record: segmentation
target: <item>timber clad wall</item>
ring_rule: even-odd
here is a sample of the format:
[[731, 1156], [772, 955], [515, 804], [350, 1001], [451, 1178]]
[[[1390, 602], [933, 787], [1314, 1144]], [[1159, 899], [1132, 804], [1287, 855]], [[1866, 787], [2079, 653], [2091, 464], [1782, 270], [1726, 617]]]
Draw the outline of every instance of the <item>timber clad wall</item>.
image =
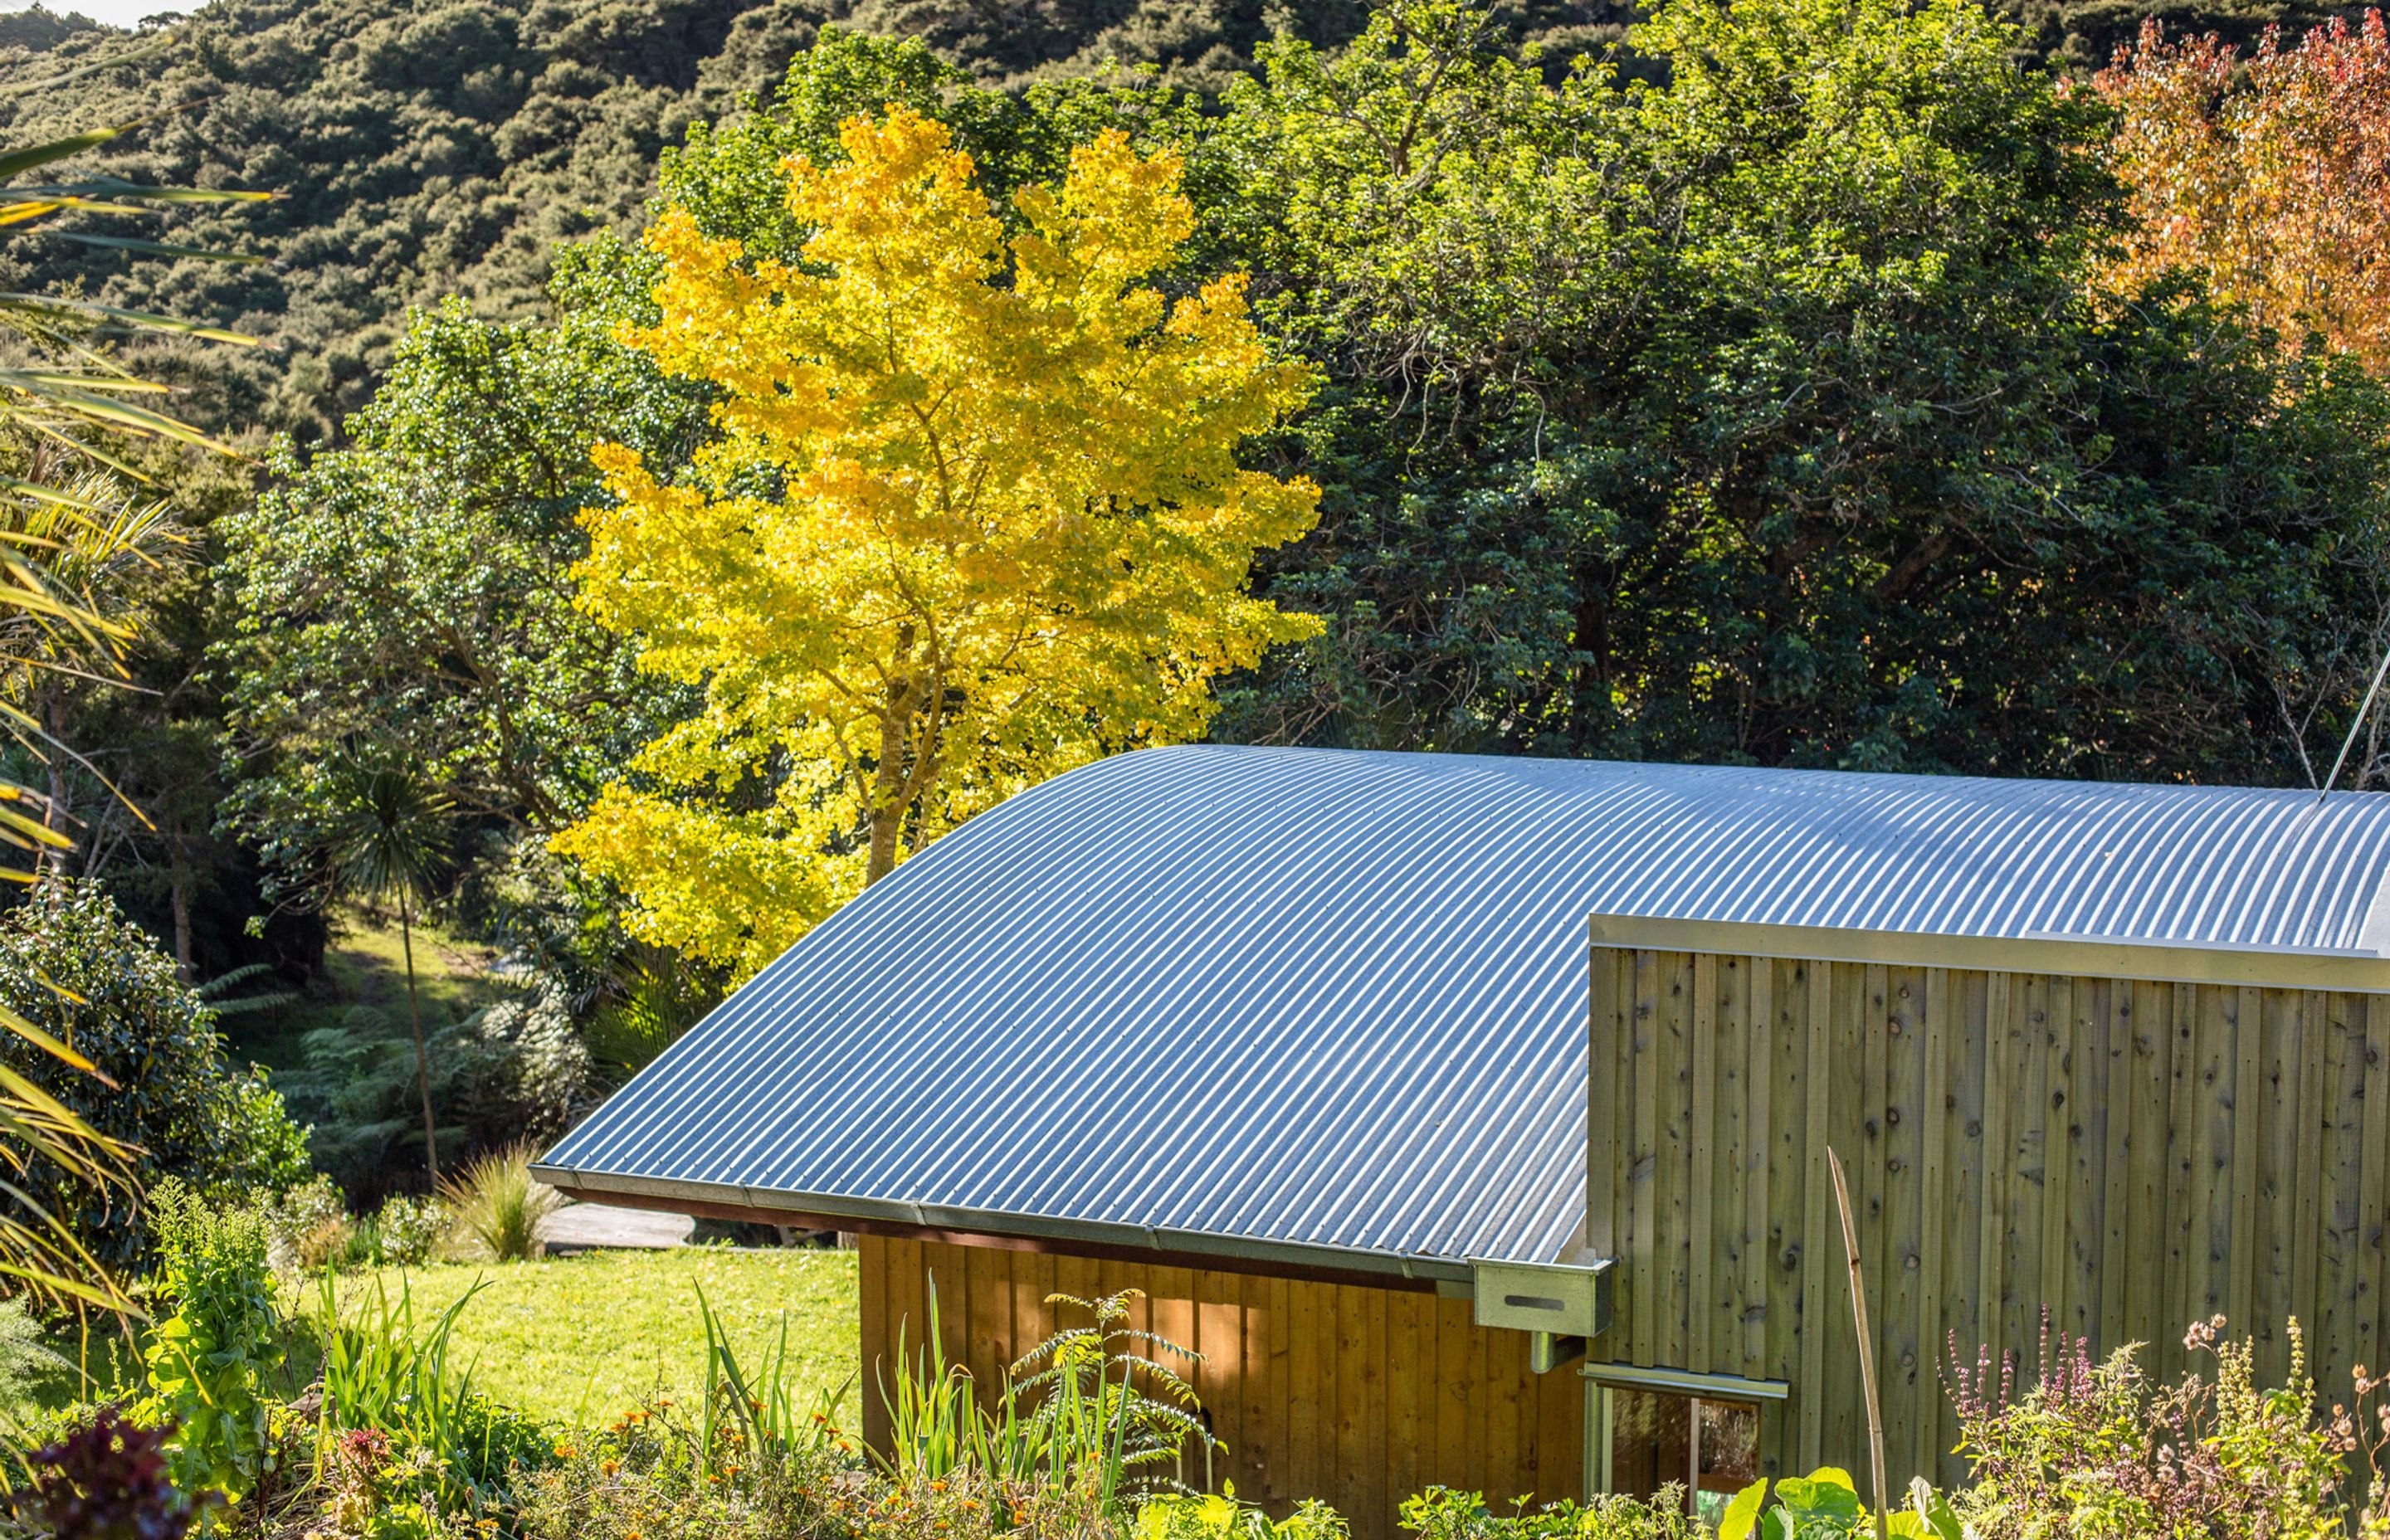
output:
[[2303, 1324], [2320, 1398], [2345, 1399], [2350, 1366], [2385, 1360], [2384, 1218], [2390, 1207], [2390, 996], [1804, 961], [1595, 947], [1587, 1241], [1620, 1259], [1606, 1355], [1621, 1361], [1791, 1381], [1792, 1399], [1763, 1420], [1763, 1469], [1773, 1474], [1865, 1459], [1852, 1325], [1825, 1152], [1831, 1145], [1848, 1168], [1873, 1315], [1892, 1475], [1959, 1476], [1955, 1423], [1937, 1372], [1950, 1337], [1972, 1363], [1978, 1342], [2034, 1358], [2046, 1305], [2054, 1327], [2089, 1339], [2095, 1355], [2140, 1341], [2146, 1368], [2170, 1378], [2191, 1367], [2183, 1327], [2218, 1313], [2258, 1339], [2259, 1375], [2278, 1382], [2288, 1367], [2287, 1316]]
[[[884, 1449], [888, 1431], [874, 1364], [895, 1364], [900, 1320], [909, 1355], [928, 1317], [926, 1281], [933, 1277], [944, 1353], [989, 1390], [1001, 1385], [1008, 1367], [1054, 1331], [1056, 1312], [1044, 1302], [1057, 1292], [1086, 1299], [1133, 1288], [1145, 1290], [1133, 1322], [1206, 1355], [1189, 1375], [1227, 1452], [1214, 1457], [1214, 1475], [1281, 1513], [1303, 1496], [1333, 1504], [1363, 1540], [1394, 1536], [1399, 1498], [1435, 1483], [1484, 1492], [1489, 1498], [1578, 1496], [1582, 1474], [1583, 1382], [1571, 1367], [1536, 1377], [1527, 1367], [1527, 1334], [1475, 1328], [1470, 1303], [1428, 1293], [865, 1236], [860, 1242], [865, 1437]], [[1063, 1325], [1086, 1324], [1084, 1315], [1065, 1309]], [[1186, 1477], [1200, 1486], [1204, 1472], [1195, 1465]]]

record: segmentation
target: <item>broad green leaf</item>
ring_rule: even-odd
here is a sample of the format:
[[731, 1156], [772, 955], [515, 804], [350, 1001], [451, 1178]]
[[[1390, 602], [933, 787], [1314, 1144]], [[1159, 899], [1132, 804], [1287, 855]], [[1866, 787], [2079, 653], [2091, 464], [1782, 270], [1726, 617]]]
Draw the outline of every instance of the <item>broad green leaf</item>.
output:
[[1764, 1478], [1740, 1491], [1728, 1506], [1720, 1520], [1719, 1540], [1748, 1540], [1756, 1527], [1759, 1513], [1769, 1485], [1768, 1481]]

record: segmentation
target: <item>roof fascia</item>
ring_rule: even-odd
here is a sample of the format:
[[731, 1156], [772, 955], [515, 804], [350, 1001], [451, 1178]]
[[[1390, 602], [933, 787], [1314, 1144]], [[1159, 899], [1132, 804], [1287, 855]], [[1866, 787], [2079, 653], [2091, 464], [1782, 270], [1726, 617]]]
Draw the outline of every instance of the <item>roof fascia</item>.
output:
[[2046, 932], [2004, 939], [1853, 928], [1644, 917], [1596, 915], [1590, 920], [1590, 941], [1596, 947], [1664, 951], [2242, 986], [2390, 993], [2390, 956], [2365, 950], [2148, 942]]

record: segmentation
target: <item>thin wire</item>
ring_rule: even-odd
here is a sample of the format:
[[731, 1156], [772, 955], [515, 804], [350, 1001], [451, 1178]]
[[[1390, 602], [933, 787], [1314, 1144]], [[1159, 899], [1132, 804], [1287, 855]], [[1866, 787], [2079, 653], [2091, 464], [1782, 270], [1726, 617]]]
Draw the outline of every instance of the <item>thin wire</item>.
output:
[[2390, 649], [2386, 649], [2381, 663], [2377, 668], [2360, 708], [2354, 719], [2331, 772], [2319, 789], [2318, 805], [2322, 803], [2345, 764], [2374, 700], [2384, 683], [2385, 674], [2390, 674]]

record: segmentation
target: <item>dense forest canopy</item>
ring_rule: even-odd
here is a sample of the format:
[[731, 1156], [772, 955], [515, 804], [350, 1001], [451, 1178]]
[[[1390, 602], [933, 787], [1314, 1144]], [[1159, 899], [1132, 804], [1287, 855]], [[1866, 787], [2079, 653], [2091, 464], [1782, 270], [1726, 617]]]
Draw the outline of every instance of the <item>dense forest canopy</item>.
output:
[[[980, 84], [1009, 90], [1137, 66], [1213, 99], [1247, 76], [1274, 17], [1310, 41], [1337, 45], [1357, 32], [1368, 8], [1358, 0], [1309, 0], [1279, 7], [1244, 0], [213, 0], [176, 25], [188, 44], [37, 96], [0, 97], [0, 130], [19, 139], [155, 115], [139, 133], [91, 160], [94, 168], [148, 181], [276, 189], [271, 211], [206, 213], [176, 222], [177, 238], [198, 245], [236, 245], [274, 259], [255, 269], [146, 263], [58, 240], [19, 243], [0, 279], [12, 289], [78, 285], [95, 295], [247, 328], [276, 345], [253, 357], [186, 371], [201, 421], [328, 438], [370, 394], [412, 307], [459, 294], [482, 316], [518, 318], [538, 312], [554, 246], [598, 230], [637, 227], [661, 155], [693, 122], [736, 116], [751, 93], [768, 105], [790, 58], [826, 25], [919, 42]], [[2017, 51], [2076, 67], [2101, 64], [2153, 8], [2106, 0], [2019, 0]], [[1495, 11], [1508, 39], [1543, 47], [1545, 72], [1622, 45], [1635, 8], [1622, 0], [1505, 0]], [[125, 33], [37, 8], [0, 17], [0, 44], [35, 68], [76, 65], [124, 46]], [[2287, 0], [2199, 0], [2153, 7], [2174, 29], [2216, 29], [2242, 43], [2273, 23], [2301, 25], [2325, 10]]]

